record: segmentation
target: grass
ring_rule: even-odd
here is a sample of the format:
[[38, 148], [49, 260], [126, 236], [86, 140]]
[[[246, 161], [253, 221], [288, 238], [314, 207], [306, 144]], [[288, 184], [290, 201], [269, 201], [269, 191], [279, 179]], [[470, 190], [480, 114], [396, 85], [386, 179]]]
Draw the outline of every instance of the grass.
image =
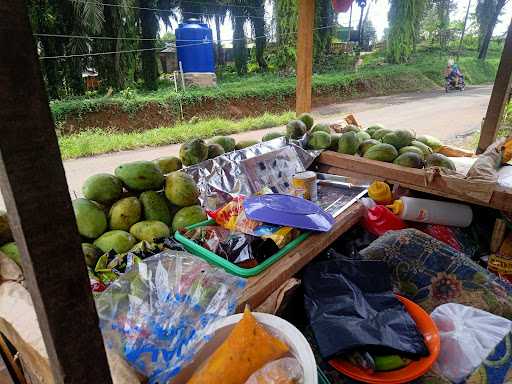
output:
[[[149, 103], [159, 104], [168, 107], [177, 114], [180, 102], [185, 106], [210, 100], [227, 102], [254, 98], [279, 103], [287, 98], [295, 95], [295, 77], [281, 77], [275, 74], [256, 74], [236, 79], [230, 78], [213, 88], [192, 88], [178, 94], [170, 86], [163, 86], [153, 92], [144, 92], [137, 90], [124, 90], [111, 97], [82, 97], [50, 102], [51, 109], [57, 124], [64, 122], [69, 115], [80, 116], [89, 112], [113, 106], [131, 114]], [[448, 57], [443, 53], [422, 51], [413, 57], [409, 63], [401, 65], [386, 64], [383, 58], [376, 52], [365, 58], [366, 64], [357, 73], [350, 68], [339, 69], [335, 72], [320, 73], [313, 75], [313, 93], [318, 96], [325, 95], [339, 100], [369, 95], [383, 95], [400, 92], [427, 89], [431, 89], [444, 83], [442, 73]], [[283, 124], [293, 116], [290, 111], [279, 115], [265, 114], [259, 117], [233, 121], [217, 118], [192, 124], [188, 123], [180, 123], [172, 127], [162, 127], [141, 132], [123, 133], [110, 131], [104, 127], [58, 138], [63, 159], [68, 159], [142, 147], [179, 143], [194, 138], [203, 138], [223, 134], [229, 134], [272, 127]], [[494, 80], [499, 61], [499, 53], [492, 51], [489, 59], [483, 62], [474, 58], [476, 52], [469, 52], [470, 56], [461, 57], [459, 62], [468, 84], [478, 84], [489, 83]]]
[[190, 123], [179, 124], [172, 127], [163, 127], [140, 132], [122, 133], [105, 131], [97, 129], [59, 138], [59, 142], [62, 158], [67, 159], [95, 155], [115, 151], [126, 150], [148, 146], [155, 146], [180, 143], [191, 139], [212, 137], [216, 135], [225, 135], [273, 127], [285, 124], [294, 115], [291, 111], [277, 115], [267, 113], [259, 117], [244, 118], [238, 121], [233, 121], [217, 118], [206, 121], [200, 121], [194, 124]]

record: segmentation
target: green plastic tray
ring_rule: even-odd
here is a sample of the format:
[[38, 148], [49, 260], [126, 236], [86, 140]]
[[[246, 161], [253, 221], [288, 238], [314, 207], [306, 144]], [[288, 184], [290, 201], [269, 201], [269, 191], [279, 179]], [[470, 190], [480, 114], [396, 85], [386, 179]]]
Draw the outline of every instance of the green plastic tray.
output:
[[[187, 251], [211, 263], [223, 268], [230, 273], [242, 277], [249, 277], [257, 275], [295, 248], [310, 235], [310, 232], [304, 232], [273, 255], [257, 266], [252, 268], [242, 268], [234, 264], [222, 257], [202, 247], [192, 240], [188, 239], [178, 231], [175, 234], [175, 239], [183, 245]], [[215, 225], [215, 220], [208, 220], [190, 226], [185, 229], [190, 230], [201, 226]]]

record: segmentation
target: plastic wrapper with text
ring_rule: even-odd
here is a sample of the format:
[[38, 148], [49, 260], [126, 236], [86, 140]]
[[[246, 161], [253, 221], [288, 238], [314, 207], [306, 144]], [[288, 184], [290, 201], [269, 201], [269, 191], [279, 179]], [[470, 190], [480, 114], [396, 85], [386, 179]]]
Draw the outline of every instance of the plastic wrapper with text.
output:
[[207, 329], [210, 324], [233, 313], [236, 307], [238, 297], [245, 285], [245, 280], [228, 274], [222, 270], [216, 268], [185, 252], [165, 251], [136, 264], [130, 271], [122, 275], [105, 291], [95, 298], [102, 331], [106, 346], [121, 353], [132, 366], [148, 377], [150, 384], [166, 383], [178, 373], [184, 365], [190, 362], [198, 350], [207, 340]]

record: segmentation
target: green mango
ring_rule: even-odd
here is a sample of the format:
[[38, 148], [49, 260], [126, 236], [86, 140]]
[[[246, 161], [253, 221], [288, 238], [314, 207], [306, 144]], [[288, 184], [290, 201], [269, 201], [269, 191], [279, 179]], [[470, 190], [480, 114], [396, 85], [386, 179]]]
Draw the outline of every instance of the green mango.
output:
[[129, 190], [137, 191], [156, 190], [160, 189], [164, 183], [165, 177], [157, 166], [152, 161], [137, 161], [121, 165], [115, 169], [115, 174]]
[[116, 230], [114, 229], [128, 231], [130, 227], [141, 219], [142, 210], [142, 206], [139, 200], [135, 197], [128, 197], [120, 200], [113, 204], [109, 212], [109, 224], [111, 229]]
[[145, 220], [147, 221], [142, 221], [135, 224], [130, 228], [130, 232], [137, 240], [141, 241], [154, 242], [155, 239], [161, 238], [165, 238], [170, 237], [170, 230], [168, 226], [164, 223], [159, 221], [153, 220]]
[[85, 182], [82, 188], [83, 195], [88, 199], [103, 204], [107, 204], [107, 205], [120, 198], [123, 191], [122, 181], [114, 175], [103, 173], [88, 177]]
[[264, 142], [276, 139], [277, 138], [284, 137], [286, 136], [285, 133], [279, 132], [268, 132], [270, 133], [266, 133], [262, 138], [262, 142]]
[[172, 228], [173, 234], [178, 230], [200, 222], [207, 220], [207, 216], [199, 205], [195, 205], [180, 209], [175, 215], [173, 219]]
[[234, 138], [227, 136], [219, 136], [212, 138], [209, 143], [210, 144], [217, 144], [221, 146], [224, 150], [225, 153], [235, 150], [236, 142]]
[[303, 122], [308, 130], [312, 128], [314, 124], [314, 120], [311, 114], [307, 113], [302, 113], [301, 115], [297, 117], [297, 119]]
[[166, 174], [182, 169], [182, 164], [181, 160], [177, 157], [173, 156], [168, 156], [170, 157], [162, 157], [157, 159], [153, 161], [157, 166], [163, 174]]
[[258, 140], [246, 140], [238, 142], [237, 141], [235, 148], [237, 150], [243, 149], [257, 144], [260, 143]]
[[167, 204], [166, 198], [159, 193], [154, 191], [146, 191], [141, 194], [139, 198], [142, 205], [145, 220], [155, 220], [163, 222], [167, 225], [171, 225], [172, 219], [169, 208]]
[[225, 152], [223, 148], [220, 144], [211, 143], [209, 144], [208, 145], [208, 159], [212, 159], [219, 156], [224, 154]]
[[171, 173], [167, 176], [165, 188], [165, 194], [168, 200], [173, 204], [182, 207], [188, 206], [196, 204], [199, 196], [199, 191], [193, 177], [183, 172], [179, 171]]
[[9, 242], [0, 247], [0, 252], [4, 253], [4, 254], [12, 260], [21, 267], [21, 258], [19, 250], [16, 243], [14, 242]]
[[107, 218], [101, 206], [95, 202], [84, 198], [80, 198], [73, 201], [73, 208], [79, 233], [86, 238], [95, 239], [107, 230]]
[[0, 210], [0, 245], [1, 245], [13, 240], [13, 239], [9, 223], [8, 216], [6, 212], [2, 210]]
[[114, 230], [107, 232], [94, 241], [94, 245], [98, 248], [104, 253], [110, 252], [112, 250], [119, 254], [125, 253], [129, 251], [136, 243], [136, 239], [129, 233], [125, 231], [121, 230]]
[[98, 259], [101, 255], [101, 254], [98, 248], [96, 248], [93, 244], [89, 243], [82, 243], [81, 245], [85, 260], [87, 266], [94, 269], [96, 265]]

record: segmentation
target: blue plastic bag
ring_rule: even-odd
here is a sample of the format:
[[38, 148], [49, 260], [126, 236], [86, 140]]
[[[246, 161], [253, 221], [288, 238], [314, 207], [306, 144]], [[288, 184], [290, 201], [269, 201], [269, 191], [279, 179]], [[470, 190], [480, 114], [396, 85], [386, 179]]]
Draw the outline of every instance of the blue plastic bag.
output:
[[108, 289], [95, 298], [102, 331], [107, 346], [121, 353], [131, 365], [148, 378], [150, 384], [165, 383], [178, 374], [182, 367], [191, 361], [196, 353], [207, 340], [207, 327], [218, 320], [234, 313], [239, 295], [245, 285], [245, 280], [227, 273], [206, 263], [200, 259], [185, 252], [166, 251], [142, 261], [110, 285]]

